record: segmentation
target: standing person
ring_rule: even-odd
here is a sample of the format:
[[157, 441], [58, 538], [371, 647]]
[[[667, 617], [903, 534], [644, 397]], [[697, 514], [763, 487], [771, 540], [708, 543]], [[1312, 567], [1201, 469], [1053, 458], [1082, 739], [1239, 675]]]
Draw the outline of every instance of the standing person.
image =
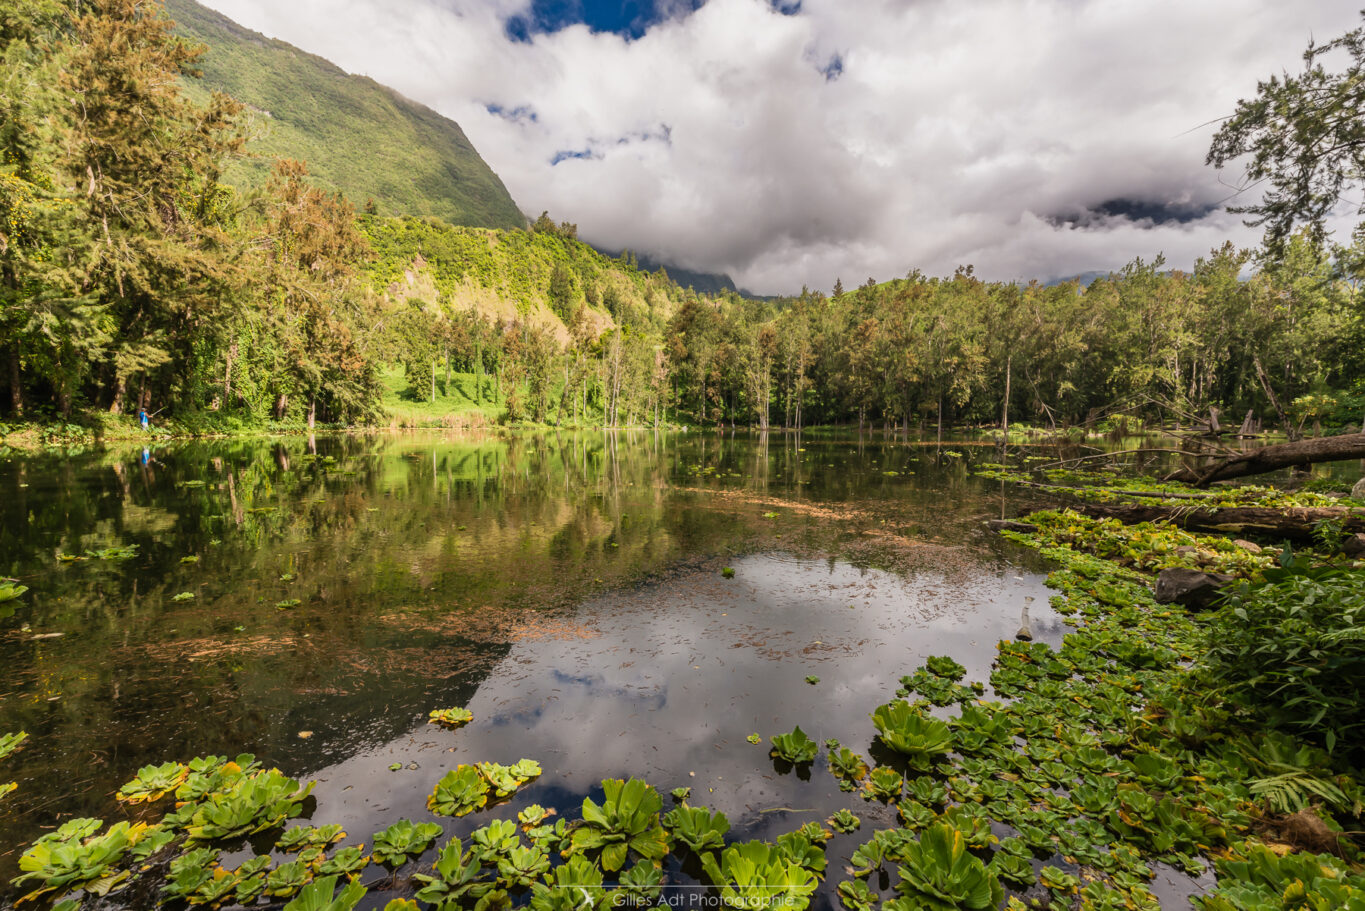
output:
[[139, 417], [141, 428], [145, 431], [149, 431], [149, 418], [145, 410], [146, 409], [139, 409]]

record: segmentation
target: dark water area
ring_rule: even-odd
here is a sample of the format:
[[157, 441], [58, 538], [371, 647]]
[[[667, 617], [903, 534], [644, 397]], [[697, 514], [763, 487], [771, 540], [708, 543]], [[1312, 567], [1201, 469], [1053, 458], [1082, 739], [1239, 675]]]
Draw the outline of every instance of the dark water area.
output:
[[[0, 459], [0, 570], [31, 589], [0, 607], [0, 732], [27, 730], [29, 742], [0, 765], [0, 780], [19, 783], [0, 803], [0, 882], [9, 883], [24, 845], [71, 817], [130, 818], [112, 794], [143, 765], [212, 754], [254, 753], [264, 764], [319, 783], [309, 804], [314, 824], [342, 822], [354, 845], [401, 818], [437, 821], [459, 836], [535, 802], [571, 818], [604, 777], [643, 777], [663, 792], [690, 785], [693, 803], [726, 812], [733, 838], [773, 837], [847, 806], [864, 819], [862, 830], [829, 843], [830, 871], [814, 907], [829, 907], [846, 857], [877, 828], [895, 824], [893, 809], [840, 792], [821, 755], [811, 771], [779, 767], [768, 755], [768, 738], [800, 724], [818, 742], [832, 737], [866, 755], [875, 733], [868, 717], [928, 655], [949, 655], [985, 681], [999, 639], [1012, 637], [1027, 603], [1035, 638], [1056, 644], [1066, 630], [1050, 607], [1040, 560], [985, 530], [983, 521], [1046, 502], [973, 475], [973, 466], [1000, 459], [998, 448], [961, 441], [937, 445], [875, 438], [600, 433], [501, 437], [347, 436], [190, 444]], [[506, 804], [459, 819], [432, 816], [424, 804], [438, 778], [460, 763], [537, 759], [545, 773]], [[393, 879], [371, 866], [365, 908], [405, 892], [405, 875], [430, 865], [434, 851]], [[430, 709], [465, 705], [475, 721], [455, 732], [425, 723]], [[0, 884], [0, 905], [16, 896]], [[106, 551], [136, 545], [126, 558]]]

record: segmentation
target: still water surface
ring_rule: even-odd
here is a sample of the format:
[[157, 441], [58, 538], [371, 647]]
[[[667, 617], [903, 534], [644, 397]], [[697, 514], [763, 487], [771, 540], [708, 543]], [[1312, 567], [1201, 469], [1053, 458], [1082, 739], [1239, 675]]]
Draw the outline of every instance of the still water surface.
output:
[[[356, 844], [399, 818], [432, 819], [424, 801], [441, 774], [463, 762], [537, 759], [546, 773], [504, 806], [441, 824], [458, 835], [536, 802], [571, 816], [604, 777], [644, 777], [663, 792], [681, 785], [732, 820], [731, 838], [771, 837], [850, 805], [865, 827], [830, 843], [831, 876], [816, 906], [828, 906], [845, 857], [878, 826], [895, 824], [886, 808], [840, 793], [821, 758], [808, 776], [774, 766], [766, 738], [799, 724], [818, 741], [833, 737], [866, 754], [875, 732], [867, 716], [929, 654], [951, 655], [984, 681], [998, 640], [1012, 636], [1027, 601], [1036, 638], [1056, 643], [1063, 634], [1035, 557], [983, 531], [983, 519], [1022, 509], [1025, 495], [973, 476], [971, 466], [999, 458], [996, 449], [963, 443], [928, 446], [893, 440], [621, 433], [476, 439], [427, 436], [339, 437], [194, 444], [0, 460], [0, 571], [31, 587], [24, 597], [0, 607], [0, 731], [28, 730], [31, 740], [0, 767], [0, 778], [20, 783], [0, 813], [0, 875], [7, 883], [23, 845], [73, 815], [125, 819], [111, 794], [148, 762], [248, 751], [292, 776], [317, 780], [315, 822], [342, 822]], [[476, 721], [454, 733], [424, 724], [428, 710], [466, 705]], [[137, 550], [124, 559], [86, 556], [130, 544]], [[363, 907], [383, 905], [378, 887]]]

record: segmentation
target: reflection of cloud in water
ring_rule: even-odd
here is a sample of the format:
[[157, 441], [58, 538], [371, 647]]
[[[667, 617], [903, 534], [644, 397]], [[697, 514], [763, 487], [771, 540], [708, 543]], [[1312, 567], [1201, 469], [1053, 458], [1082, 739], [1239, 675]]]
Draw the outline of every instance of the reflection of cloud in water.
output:
[[[768, 757], [768, 737], [799, 725], [820, 742], [833, 736], [865, 755], [875, 732], [868, 717], [929, 654], [948, 654], [967, 667], [970, 679], [987, 680], [997, 640], [1014, 636], [1025, 599], [1032, 596], [1031, 625], [1039, 641], [1058, 642], [1065, 629], [1050, 605], [1042, 577], [1001, 564], [979, 564], [977, 573], [925, 571], [905, 578], [844, 563], [758, 555], [735, 560], [736, 577], [728, 581], [713, 573], [695, 573], [591, 601], [574, 612], [573, 624], [594, 634], [518, 641], [467, 703], [475, 722], [455, 733], [425, 728], [324, 771], [318, 818], [347, 823], [362, 833], [405, 815], [425, 818], [424, 799], [441, 774], [463, 761], [538, 759], [546, 774], [516, 798], [515, 807], [532, 802], [571, 803], [556, 809], [573, 817], [577, 802], [605, 777], [644, 777], [664, 793], [676, 786], [693, 786], [693, 802], [725, 811], [738, 829], [761, 831], [781, 823], [788, 828], [814, 815], [763, 814], [775, 807], [828, 810], [854, 804], [860, 815], [886, 813], [838, 790], [820, 755], [808, 784], [793, 773], [778, 775]], [[488, 813], [446, 826], [463, 831], [488, 821]], [[394, 761], [419, 763], [419, 772], [383, 772]], [[760, 746], [745, 742], [751, 731], [764, 737]], [[817, 686], [804, 682], [810, 673], [821, 677]]]

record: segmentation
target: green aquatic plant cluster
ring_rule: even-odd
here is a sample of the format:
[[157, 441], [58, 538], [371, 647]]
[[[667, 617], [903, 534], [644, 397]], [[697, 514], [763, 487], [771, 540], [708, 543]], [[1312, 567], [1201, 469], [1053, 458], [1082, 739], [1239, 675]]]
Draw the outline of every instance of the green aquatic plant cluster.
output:
[[770, 755], [790, 763], [797, 764], [810, 762], [814, 760], [818, 752], [819, 746], [797, 725], [792, 732], [772, 736], [770, 739], [772, 744]]
[[1298, 507], [1315, 508], [1348, 505], [1354, 501], [1328, 495], [1315, 489], [1311, 484], [1293, 491], [1255, 484], [1232, 485], [1222, 484], [1194, 492], [1185, 484], [1125, 473], [1069, 468], [1054, 468], [1029, 471], [997, 463], [979, 463], [974, 473], [979, 477], [1030, 486], [1043, 486], [1090, 502], [1177, 505], [1196, 505], [1200, 508], [1249, 507], [1280, 508]]
[[1079, 551], [1110, 560], [1123, 566], [1148, 572], [1179, 567], [1250, 576], [1254, 576], [1276, 565], [1275, 555], [1268, 552], [1257, 554], [1240, 547], [1226, 536], [1191, 533], [1166, 524], [1154, 523], [1124, 524], [1115, 519], [1094, 519], [1069, 511], [1046, 510], [1030, 515], [1028, 521], [1038, 526], [1042, 534], [1055, 545], [1068, 545]]
[[582, 802], [583, 825], [574, 831], [570, 844], [570, 853], [585, 853], [599, 856], [603, 869], [609, 872], [620, 871], [631, 852], [651, 862], [657, 862], [670, 851], [667, 835], [660, 822], [659, 812], [662, 808], [662, 798], [654, 788], [637, 779], [626, 781], [618, 779], [603, 781], [604, 799], [600, 806], [588, 797]]
[[459, 765], [440, 779], [426, 802], [432, 813], [445, 816], [463, 816], [484, 808], [491, 800], [496, 802], [512, 796], [521, 787], [541, 774], [541, 767], [533, 760], [523, 759], [510, 766], [485, 761], [476, 765]]
[[433, 710], [429, 713], [429, 723], [437, 724], [451, 728], [457, 728], [466, 724], [473, 720], [473, 713], [462, 707], [452, 707]]

